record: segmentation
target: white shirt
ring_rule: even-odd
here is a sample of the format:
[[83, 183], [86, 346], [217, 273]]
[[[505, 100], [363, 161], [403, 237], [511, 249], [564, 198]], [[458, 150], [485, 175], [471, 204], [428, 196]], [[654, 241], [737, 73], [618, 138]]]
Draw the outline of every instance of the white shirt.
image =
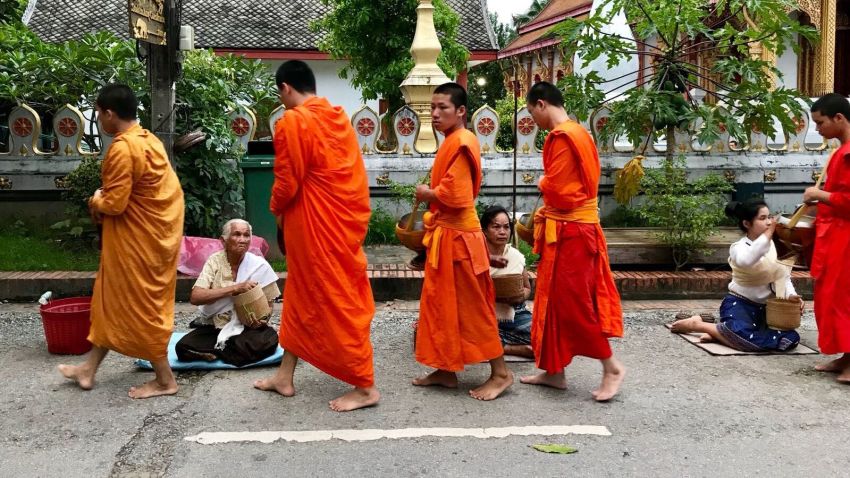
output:
[[[753, 267], [769, 252], [772, 242], [764, 235], [760, 235], [754, 242], [745, 236], [730, 246], [730, 261], [734, 263], [736, 267], [745, 268]], [[737, 284], [734, 280], [729, 283], [728, 289], [729, 291], [746, 298], [754, 302], [762, 304], [766, 303], [767, 299], [774, 297], [775, 294], [770, 285], [756, 286], [744, 286]], [[797, 295], [789, 274], [786, 278], [786, 295]]]

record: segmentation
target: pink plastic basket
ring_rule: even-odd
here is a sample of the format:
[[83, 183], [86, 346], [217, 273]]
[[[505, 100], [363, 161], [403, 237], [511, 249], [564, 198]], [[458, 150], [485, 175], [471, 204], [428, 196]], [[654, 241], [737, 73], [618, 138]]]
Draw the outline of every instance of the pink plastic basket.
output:
[[41, 314], [48, 352], [54, 354], [68, 354], [79, 355], [88, 352], [93, 347], [87, 339], [90, 326], [90, 319], [91, 297], [76, 297], [52, 301], [40, 307]]

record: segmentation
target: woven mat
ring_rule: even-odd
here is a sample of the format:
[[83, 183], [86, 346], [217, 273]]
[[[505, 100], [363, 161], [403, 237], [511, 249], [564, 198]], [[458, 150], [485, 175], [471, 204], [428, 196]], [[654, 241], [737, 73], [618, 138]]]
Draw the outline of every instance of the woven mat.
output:
[[[710, 342], [706, 343], [698, 341], [701, 334], [697, 333], [690, 333], [686, 334], [676, 334], [684, 339], [714, 356], [756, 355], [798, 355], [819, 354], [819, 352], [801, 343], [796, 346], [793, 350], [786, 351], [747, 352], [736, 350], [716, 342]], [[671, 324], [665, 324], [666, 329], [670, 329]]]

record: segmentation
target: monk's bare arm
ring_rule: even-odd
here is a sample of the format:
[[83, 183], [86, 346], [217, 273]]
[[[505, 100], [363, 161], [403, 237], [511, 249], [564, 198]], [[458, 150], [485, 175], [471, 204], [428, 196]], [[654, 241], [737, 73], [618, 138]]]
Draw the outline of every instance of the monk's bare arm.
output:
[[102, 185], [100, 194], [96, 194], [89, 202], [89, 207], [100, 214], [111, 215], [120, 215], [126, 208], [132, 191], [134, 159], [127, 144], [123, 141], [116, 141], [110, 148], [102, 163]]

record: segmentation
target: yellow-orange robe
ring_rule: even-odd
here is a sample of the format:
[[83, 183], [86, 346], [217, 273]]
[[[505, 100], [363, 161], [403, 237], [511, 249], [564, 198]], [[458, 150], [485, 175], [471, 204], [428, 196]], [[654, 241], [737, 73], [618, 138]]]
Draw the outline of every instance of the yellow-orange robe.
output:
[[846, 295], [845, 289], [850, 282], [850, 261], [847, 254], [847, 248], [850, 243], [850, 142], [846, 142], [832, 155], [828, 166], [824, 190], [830, 193], [829, 204], [819, 203], [815, 223], [816, 237], [811, 267], [811, 274], [814, 279], [814, 310], [818, 328], [818, 344], [823, 354], [850, 353], [850, 295]]
[[288, 273], [285, 285], [279, 344], [286, 350], [305, 360], [324, 372], [356, 387], [368, 387], [374, 384], [373, 353], [370, 337], [370, 327], [375, 308], [367, 271], [367, 260], [362, 248], [371, 215], [367, 175], [354, 130], [342, 108], [331, 106], [325, 98], [311, 97], [302, 105], [286, 111], [275, 127], [275, 178], [270, 205], [271, 211], [283, 221]]
[[116, 135], [102, 162], [102, 196], [90, 200], [89, 207], [103, 215], [101, 256], [91, 304], [91, 327], [88, 339], [94, 345], [116, 351], [125, 355], [150, 360], [167, 357], [167, 347], [173, 328], [175, 293], [178, 259], [183, 232], [184, 210], [183, 191], [162, 144], [155, 135], [136, 124], [127, 130]]
[[503, 354], [494, 307], [495, 293], [489, 273], [489, 255], [475, 207], [475, 200], [480, 189], [482, 176], [479, 144], [474, 134], [464, 128], [450, 133], [439, 148], [431, 172], [431, 187], [438, 199], [430, 204], [430, 210], [425, 216], [427, 256], [416, 337], [415, 359], [423, 364], [446, 371], [462, 371], [465, 365], [499, 357]]
[[541, 254], [538, 273], [532, 323], [532, 343], [538, 367], [550, 373], [560, 373], [576, 354], [605, 360], [612, 355], [606, 338], [622, 336], [623, 328], [620, 298], [609, 266], [606, 242], [598, 219], [597, 192], [601, 169], [596, 147], [588, 132], [576, 122], [568, 121], [554, 128], [546, 138], [543, 155], [544, 175], [539, 184], [545, 207], [535, 215], [535, 252]]

